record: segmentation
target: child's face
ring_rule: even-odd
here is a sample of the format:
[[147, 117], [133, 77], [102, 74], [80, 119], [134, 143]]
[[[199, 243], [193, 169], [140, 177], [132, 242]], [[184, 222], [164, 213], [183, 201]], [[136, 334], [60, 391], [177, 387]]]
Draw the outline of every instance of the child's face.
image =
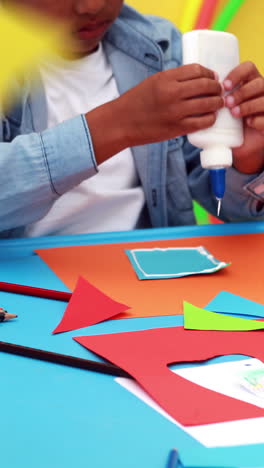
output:
[[69, 52], [80, 56], [89, 54], [95, 50], [103, 36], [118, 16], [122, 7], [124, 0], [2, 0], [3, 4], [13, 6], [30, 8], [34, 11], [61, 23], [65, 23], [69, 26], [72, 39], [71, 49]]

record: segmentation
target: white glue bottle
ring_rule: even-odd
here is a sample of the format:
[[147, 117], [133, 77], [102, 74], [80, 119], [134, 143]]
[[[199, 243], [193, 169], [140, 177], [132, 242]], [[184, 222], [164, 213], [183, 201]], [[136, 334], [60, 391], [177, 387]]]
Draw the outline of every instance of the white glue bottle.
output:
[[[220, 213], [221, 203], [225, 190], [225, 170], [232, 165], [232, 149], [230, 148], [241, 146], [243, 142], [243, 128], [242, 119], [233, 117], [228, 108], [223, 108], [219, 110], [216, 121], [212, 127], [197, 131], [188, 135], [188, 139], [193, 145], [203, 149], [200, 155], [202, 167], [210, 170], [210, 175], [212, 190], [218, 202], [217, 216]], [[185, 33], [182, 38], [183, 52], [183, 65], [197, 63], [218, 73], [220, 83], [223, 82], [231, 70], [235, 68], [239, 63], [239, 47], [237, 38], [232, 34], [223, 32], [208, 30], [196, 30]]]

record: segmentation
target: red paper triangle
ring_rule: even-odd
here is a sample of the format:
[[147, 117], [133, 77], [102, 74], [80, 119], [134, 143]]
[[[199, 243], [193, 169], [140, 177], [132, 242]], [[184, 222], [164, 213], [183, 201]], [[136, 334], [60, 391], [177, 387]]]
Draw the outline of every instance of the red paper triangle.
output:
[[54, 328], [53, 334], [69, 331], [93, 325], [108, 319], [129, 309], [129, 306], [123, 304], [115, 301], [81, 277], [79, 277], [74, 291], [61, 321], [55, 329]]
[[106, 335], [75, 337], [75, 340], [90, 350], [103, 357], [125, 370], [148, 392], [157, 403], [175, 419], [182, 424], [187, 426], [217, 423], [227, 421], [260, 417], [264, 417], [264, 409], [210, 390], [193, 383], [174, 373], [167, 366], [173, 363], [203, 361], [217, 356], [237, 354], [241, 354], [264, 360], [264, 331], [242, 332], [238, 331], [204, 331], [184, 330], [181, 326], [171, 328], [155, 329], [140, 331]]

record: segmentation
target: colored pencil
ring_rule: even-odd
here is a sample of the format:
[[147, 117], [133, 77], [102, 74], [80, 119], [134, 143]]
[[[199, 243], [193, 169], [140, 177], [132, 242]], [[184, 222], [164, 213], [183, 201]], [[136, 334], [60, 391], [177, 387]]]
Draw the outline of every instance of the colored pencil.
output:
[[76, 357], [68, 355], [61, 354], [40, 349], [27, 347], [11, 343], [0, 341], [0, 352], [22, 356], [30, 358], [54, 363], [76, 368], [83, 369], [110, 375], [116, 376], [127, 377], [131, 377], [127, 372], [116, 366], [109, 363], [103, 363], [81, 358]]
[[180, 25], [180, 31], [184, 33], [189, 31], [193, 29], [194, 24], [195, 24], [198, 13], [200, 11], [201, 5], [203, 0], [185, 0], [184, 3], [184, 11], [183, 11], [181, 20]]
[[216, 20], [213, 24], [212, 28], [213, 30], [224, 31], [228, 28], [235, 15], [237, 14], [239, 10], [242, 6], [245, 1], [246, 0], [229, 0], [225, 7], [223, 9], [220, 14], [216, 19]]
[[196, 22], [194, 26], [194, 29], [209, 29], [211, 24], [213, 20], [214, 14], [215, 13], [218, 2], [218, 0], [204, 0], [204, 2], [201, 8]]
[[4, 282], [0, 282], [0, 291], [3, 291], [17, 294], [35, 296], [50, 299], [62, 301], [69, 301], [72, 295], [72, 292], [68, 292], [46, 289], [42, 288], [23, 285], [11, 283]]

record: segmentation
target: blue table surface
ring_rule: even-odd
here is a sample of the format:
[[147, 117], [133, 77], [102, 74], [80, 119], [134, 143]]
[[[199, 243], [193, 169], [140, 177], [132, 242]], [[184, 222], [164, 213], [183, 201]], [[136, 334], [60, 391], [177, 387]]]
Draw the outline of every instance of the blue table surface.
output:
[[[207, 449], [116, 383], [113, 377], [92, 372], [0, 353], [2, 397], [1, 415], [2, 439], [0, 454], [1, 465], [10, 468], [158, 468], [165, 468], [170, 450], [177, 446], [185, 466], [217, 467], [263, 467], [264, 445]], [[125, 232], [25, 239], [0, 240], [0, 281], [5, 281], [68, 291], [66, 287], [35, 253], [33, 249], [71, 245], [99, 244], [149, 240], [184, 238], [210, 235], [226, 235], [264, 232], [264, 222], [184, 227]], [[139, 330], [151, 328], [182, 325], [182, 316], [171, 316], [109, 321], [84, 329], [52, 336], [51, 332], [55, 327], [63, 314], [66, 304], [58, 301], [0, 292], [0, 305], [8, 310], [19, 314], [18, 320], [0, 324], [0, 340], [96, 360], [98, 358], [75, 342], [72, 337], [77, 336]]]

